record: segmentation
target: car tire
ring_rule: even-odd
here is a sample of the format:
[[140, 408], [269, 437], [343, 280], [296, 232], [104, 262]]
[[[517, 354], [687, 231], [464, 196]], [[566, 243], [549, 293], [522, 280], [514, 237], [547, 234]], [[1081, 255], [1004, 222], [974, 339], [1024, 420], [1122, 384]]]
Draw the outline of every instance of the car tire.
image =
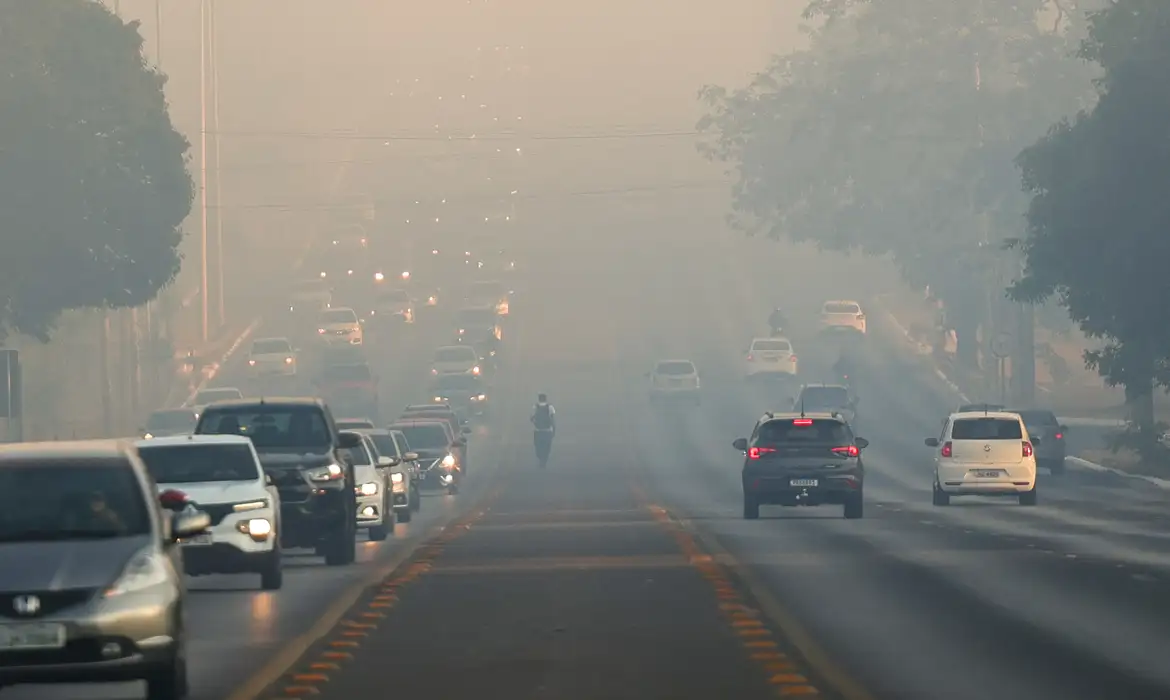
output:
[[857, 493], [846, 498], [844, 505], [844, 518], [849, 519], [861, 519], [864, 515], [864, 501], [862, 493]]
[[935, 506], [950, 506], [950, 495], [944, 491], [936, 484], [932, 490], [932, 504]]
[[1038, 499], [1038, 492], [1035, 485], [1031, 490], [1024, 492], [1019, 495], [1019, 504], [1022, 506], [1033, 506], [1037, 505]]
[[343, 566], [351, 564], [355, 561], [357, 548], [355, 516], [350, 509], [347, 513], [349, 523], [336, 531], [324, 545], [324, 558], [327, 566]]
[[457, 495], [459, 492], [459, 488], [458, 484], [453, 482], [453, 483], [449, 484], [447, 488], [447, 493], [450, 495]]
[[281, 590], [283, 583], [283, 571], [281, 550], [278, 543], [271, 552], [264, 557], [263, 565], [260, 570], [261, 584], [261, 589], [265, 591], [270, 591]]
[[169, 662], [163, 667], [154, 669], [145, 679], [146, 685], [145, 700], [185, 700], [189, 694], [186, 657], [182, 639], [184, 633], [179, 631], [179, 647]]
[[409, 523], [412, 519], [412, 509], [409, 503], [409, 495], [408, 498], [408, 506], [405, 508], [395, 510], [396, 520], [402, 523]]
[[1056, 476], [1065, 474], [1065, 467], [1064, 458], [1059, 459], [1053, 459], [1048, 463], [1048, 467], [1050, 474]]
[[749, 496], [745, 495], [743, 499], [743, 518], [746, 520], [754, 520], [759, 518], [759, 511], [760, 505], [757, 500]]

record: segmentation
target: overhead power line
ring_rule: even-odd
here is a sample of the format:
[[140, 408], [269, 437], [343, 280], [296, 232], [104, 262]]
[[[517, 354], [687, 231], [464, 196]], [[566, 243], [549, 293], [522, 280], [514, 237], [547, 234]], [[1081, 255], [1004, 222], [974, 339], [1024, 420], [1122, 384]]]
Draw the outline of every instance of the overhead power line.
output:
[[550, 141], [660, 139], [698, 136], [700, 132], [692, 130], [682, 131], [583, 133], [567, 134], [537, 134], [517, 132], [469, 133], [456, 135], [386, 134], [365, 134], [338, 132], [218, 131], [213, 135], [228, 137], [270, 138], [281, 138], [311, 140], [361, 140], [391, 142], [413, 141], [422, 142], [485, 141]]

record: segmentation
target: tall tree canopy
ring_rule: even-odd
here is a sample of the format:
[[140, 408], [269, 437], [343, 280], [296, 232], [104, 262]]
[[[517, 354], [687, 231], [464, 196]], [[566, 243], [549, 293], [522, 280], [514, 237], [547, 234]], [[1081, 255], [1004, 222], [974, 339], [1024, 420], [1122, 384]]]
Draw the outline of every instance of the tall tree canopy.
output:
[[176, 276], [180, 265], [180, 225], [190, 211], [194, 185], [185, 165], [189, 143], [172, 126], [163, 92], [164, 78], [145, 63], [137, 23], [126, 24], [94, 0], [0, 0], [0, 338], [11, 329], [47, 338], [59, 314], [67, 309], [136, 306], [149, 300]]
[[986, 292], [1003, 266], [1002, 241], [1019, 232], [1026, 203], [1012, 162], [1017, 152], [1059, 117], [1076, 111], [1092, 93], [1087, 66], [1071, 56], [1070, 34], [1077, 31], [1073, 0], [968, 0], [812, 0], [804, 15], [818, 24], [808, 49], [780, 56], [746, 88], [732, 92], [713, 86], [702, 93], [711, 110], [698, 126], [713, 137], [704, 147], [710, 157], [730, 163], [738, 176], [733, 199], [737, 222], [750, 231], [814, 241], [824, 248], [892, 255], [910, 282], [932, 286], [947, 302], [960, 336], [960, 360], [975, 362], [974, 332], [986, 310]]
[[1122, 0], [1092, 16], [1089, 36], [1082, 45], [1081, 55], [1099, 62], [1105, 69], [1099, 102], [1091, 112], [1082, 112], [1074, 119], [1060, 122], [1049, 134], [1024, 151], [1018, 159], [1031, 200], [1027, 215], [1027, 235], [1020, 243], [1026, 258], [1025, 276], [1011, 289], [1015, 297], [1031, 301], [1055, 296], [1088, 335], [1107, 341], [1103, 350], [1087, 353], [1087, 358], [1110, 384], [1125, 386], [1137, 420], [1144, 428], [1153, 424], [1152, 386], [1155, 381], [1170, 387], [1170, 313], [1165, 305], [1170, 296], [1170, 205], [1166, 204], [1170, 181], [1170, 4], [1162, 0]]

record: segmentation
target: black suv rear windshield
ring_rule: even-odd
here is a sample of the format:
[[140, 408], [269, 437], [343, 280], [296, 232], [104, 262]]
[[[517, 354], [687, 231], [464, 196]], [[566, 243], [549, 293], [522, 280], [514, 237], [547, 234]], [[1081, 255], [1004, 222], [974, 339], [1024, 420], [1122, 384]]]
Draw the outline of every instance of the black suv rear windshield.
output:
[[124, 460], [108, 459], [98, 464], [91, 460], [79, 465], [75, 460], [45, 460], [32, 459], [22, 462], [9, 462], [0, 467], [0, 543], [88, 540], [146, 535], [151, 531], [150, 516], [142, 490], [129, 463]]
[[260, 476], [251, 450], [243, 444], [204, 445], [193, 443], [182, 445], [149, 445], [140, 447], [139, 452], [150, 474], [158, 484], [170, 484], [233, 481], [256, 481]]
[[982, 417], [984, 418], [964, 418], [956, 420], [952, 429], [951, 439], [956, 440], [1022, 440], [1023, 436], [1019, 420], [1004, 418]]
[[760, 426], [757, 442], [761, 444], [818, 444], [851, 445], [854, 441], [851, 432], [847, 426], [840, 421], [831, 419], [793, 419], [789, 418], [769, 421]]
[[197, 434], [215, 434], [242, 435], [250, 438], [257, 449], [308, 448], [318, 451], [326, 451], [333, 442], [323, 411], [314, 405], [300, 406], [237, 406], [209, 408], [203, 415], [196, 430]]

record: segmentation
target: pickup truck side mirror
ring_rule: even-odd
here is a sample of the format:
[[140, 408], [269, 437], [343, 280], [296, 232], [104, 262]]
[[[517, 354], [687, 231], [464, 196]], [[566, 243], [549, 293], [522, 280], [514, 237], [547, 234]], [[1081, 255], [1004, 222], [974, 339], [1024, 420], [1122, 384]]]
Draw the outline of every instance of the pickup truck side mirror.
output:
[[1031, 441], [1033, 445], [1039, 445], [1042, 441], [1042, 439], [1038, 437], [1030, 436], [1030, 441]]
[[378, 458], [378, 467], [391, 467], [396, 466], [400, 464], [400, 460], [396, 457], [382, 456]]
[[863, 449], [867, 448], [870, 444], [868, 440], [862, 437], [855, 437], [855, 444], [859, 449]]
[[736, 438], [732, 444], [733, 448], [739, 451], [744, 452], [748, 451], [748, 442], [746, 438]]
[[269, 486], [273, 485], [273, 481], [271, 475], [266, 473], [265, 474], [265, 484]]
[[417, 461], [419, 459], [419, 455], [415, 452], [408, 452], [403, 455], [402, 460], [409, 462]]
[[1067, 425], [1062, 424], [1060, 425], [1059, 426], [1059, 430], [1063, 433], [1068, 431], [1068, 429]]
[[360, 436], [353, 433], [342, 433], [339, 437], [338, 447], [345, 449], [354, 449], [362, 446], [362, 442]]
[[939, 442], [937, 438], [927, 438], [924, 442], [925, 446], [935, 448], [939, 446]]

